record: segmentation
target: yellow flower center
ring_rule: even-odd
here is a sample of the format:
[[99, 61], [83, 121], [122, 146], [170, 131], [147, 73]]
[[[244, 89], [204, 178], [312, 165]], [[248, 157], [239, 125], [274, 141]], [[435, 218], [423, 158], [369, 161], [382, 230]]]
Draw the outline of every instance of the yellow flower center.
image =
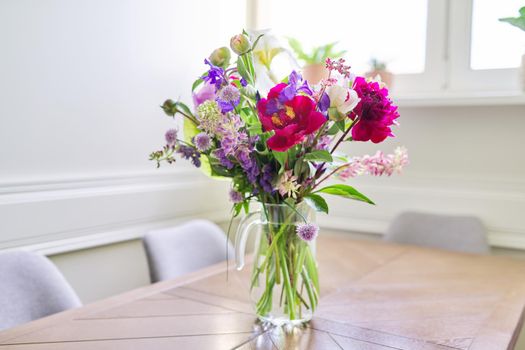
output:
[[290, 119], [294, 119], [295, 117], [296, 116], [294, 111], [292, 107], [288, 106], [285, 106], [285, 113]]
[[273, 124], [276, 126], [280, 127], [284, 124], [283, 123], [280, 119], [277, 114], [274, 114], [271, 119]]

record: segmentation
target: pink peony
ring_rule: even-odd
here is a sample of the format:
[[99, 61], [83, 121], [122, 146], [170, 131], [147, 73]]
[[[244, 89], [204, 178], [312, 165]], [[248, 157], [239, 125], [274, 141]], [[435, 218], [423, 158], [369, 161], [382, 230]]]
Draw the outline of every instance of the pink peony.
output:
[[352, 139], [358, 141], [367, 141], [371, 140], [375, 144], [383, 141], [389, 136], [394, 136], [391, 131], [391, 126], [395, 124], [398, 117], [397, 106], [393, 105], [389, 97], [387, 88], [382, 86], [377, 82], [372, 81], [368, 82], [362, 77], [356, 77], [353, 88], [357, 93], [360, 100], [350, 115], [351, 120], [359, 119], [352, 129]]

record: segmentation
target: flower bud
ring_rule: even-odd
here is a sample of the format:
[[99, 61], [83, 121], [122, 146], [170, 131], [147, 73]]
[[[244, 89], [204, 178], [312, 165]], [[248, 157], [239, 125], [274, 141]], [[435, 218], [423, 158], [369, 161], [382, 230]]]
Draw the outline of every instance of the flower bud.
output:
[[230, 50], [226, 47], [222, 47], [213, 51], [209, 58], [210, 62], [214, 65], [222, 68], [226, 68], [228, 67], [231, 56]]
[[177, 112], [177, 107], [175, 102], [170, 99], [169, 99], [165, 101], [161, 107], [168, 116], [174, 116]]
[[248, 36], [244, 34], [239, 34], [234, 36], [233, 36], [230, 41], [230, 46], [233, 51], [237, 54], [240, 55], [244, 54], [250, 50], [251, 46], [251, 44]]

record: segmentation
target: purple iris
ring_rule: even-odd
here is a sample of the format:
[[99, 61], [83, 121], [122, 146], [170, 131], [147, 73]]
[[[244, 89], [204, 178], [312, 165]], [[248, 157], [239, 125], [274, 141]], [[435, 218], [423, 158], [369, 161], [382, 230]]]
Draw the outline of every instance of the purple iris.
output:
[[284, 103], [291, 100], [295, 96], [300, 92], [304, 93], [311, 96], [313, 92], [309, 86], [307, 81], [303, 79], [301, 75], [295, 71], [293, 71], [289, 76], [288, 80], [288, 84], [279, 94], [278, 98], [280, 103]]
[[202, 79], [210, 84], [216, 85], [215, 86], [218, 91], [222, 85], [227, 84], [226, 78], [225, 78], [223, 69], [214, 65], [207, 59], [204, 60], [205, 64], [206, 64], [210, 66], [210, 68], [207, 75], [201, 77]]
[[327, 112], [329, 107], [330, 107], [330, 99], [327, 93], [325, 92], [323, 92], [323, 93], [320, 99], [319, 98], [318, 107], [320, 112], [325, 113]]

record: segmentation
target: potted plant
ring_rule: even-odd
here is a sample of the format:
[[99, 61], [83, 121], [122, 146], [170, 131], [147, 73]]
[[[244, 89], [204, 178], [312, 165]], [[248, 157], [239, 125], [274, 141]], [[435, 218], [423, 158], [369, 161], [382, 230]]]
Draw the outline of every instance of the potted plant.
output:
[[386, 62], [380, 61], [373, 57], [370, 61], [371, 70], [364, 74], [368, 78], [374, 79], [379, 76], [380, 80], [387, 86], [392, 89], [393, 77], [393, 72], [388, 71]]
[[[505, 22], [510, 24], [524, 31], [525, 31], [525, 6], [519, 10], [519, 14], [521, 14], [517, 17], [512, 17], [502, 18], [498, 19], [502, 22]], [[522, 83], [522, 87], [525, 91], [525, 52], [522, 56], [521, 65]]]
[[289, 38], [288, 41], [298, 60], [303, 63], [302, 73], [304, 78], [308, 81], [309, 84], [314, 85], [318, 84], [322, 79], [326, 79], [328, 76], [328, 70], [325, 65], [326, 58], [341, 58], [346, 52], [345, 50], [339, 51], [333, 51], [338, 42], [334, 42], [324, 45], [314, 47], [310, 53], [305, 52], [301, 44], [297, 39]]

